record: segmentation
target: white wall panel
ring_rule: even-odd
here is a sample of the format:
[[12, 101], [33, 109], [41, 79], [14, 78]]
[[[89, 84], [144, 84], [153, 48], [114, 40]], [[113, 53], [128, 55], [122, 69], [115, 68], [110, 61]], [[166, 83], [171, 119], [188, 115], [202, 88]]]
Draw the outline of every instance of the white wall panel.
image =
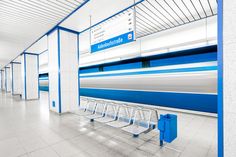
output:
[[6, 85], [5, 81], [6, 83], [5, 74], [5, 70], [3, 70], [2, 73], [2, 90], [6, 91], [4, 90], [6, 90]]
[[[155, 49], [172, 47], [174, 45], [179, 45], [185, 43], [197, 41], [201, 40], [203, 41], [207, 41], [207, 28], [206, 21], [205, 19], [203, 20], [192, 23], [184, 25], [183, 26], [172, 29], [145, 37], [146, 38], [142, 38], [141, 45], [141, 50], [142, 52], [146, 52]], [[213, 34], [215, 35], [214, 37], [216, 38], [216, 32]], [[215, 25], [216, 25], [216, 20], [214, 24], [212, 27]]]
[[26, 55], [26, 81], [27, 95], [27, 99], [37, 99], [39, 98], [38, 85], [38, 72], [39, 74], [38, 67], [38, 56], [34, 55]]
[[90, 31], [86, 31], [86, 32], [80, 34], [79, 37], [79, 50], [80, 54], [86, 53], [90, 52]]
[[[58, 37], [57, 30], [55, 30], [55, 31], [48, 35], [48, 60], [49, 84], [49, 102], [50, 110], [55, 112], [59, 112], [59, 97], [58, 92], [59, 94], [58, 81], [58, 69], [59, 71], [58, 64]], [[55, 105], [54, 107], [53, 103], [54, 101]]]
[[47, 51], [43, 52], [43, 53], [39, 55], [39, 66], [43, 65], [48, 63], [48, 51]]
[[48, 73], [48, 51], [45, 51], [45, 52], [39, 55], [39, 72], [40, 74], [44, 73]]
[[60, 64], [61, 71], [60, 69], [61, 77], [61, 88], [62, 108], [62, 112], [68, 112], [77, 108], [78, 106], [78, 59], [77, 61], [78, 53], [77, 41], [78, 37], [77, 34], [65, 32], [66, 31], [60, 31], [60, 55], [61, 65]]
[[[50, 106], [50, 110], [59, 113], [71, 112], [69, 111], [74, 110], [78, 107], [78, 59], [77, 61], [78, 49], [77, 45], [78, 43], [78, 38], [77, 34], [67, 32], [60, 30], [58, 35], [58, 30], [54, 31], [56, 32], [51, 33], [48, 37], [49, 65], [49, 88]], [[53, 100], [55, 103], [55, 107], [53, 107]]]
[[38, 73], [39, 75], [38, 66], [38, 55], [27, 54], [23, 54], [22, 57], [21, 67], [22, 73], [22, 86], [23, 84], [22, 93], [22, 98], [28, 100], [38, 99], [39, 97], [38, 80]]
[[2, 90], [2, 70], [0, 70], [0, 90]]
[[11, 65], [12, 71], [11, 69], [12, 77], [12, 82], [13, 80], [12, 85], [12, 94], [21, 94], [22, 90], [22, 84], [21, 69], [21, 64], [17, 63], [12, 63]]
[[236, 92], [236, 57], [236, 24], [235, 20], [236, 10], [235, 5], [236, 7], [236, 1], [226, 0], [224, 0], [223, 3], [223, 58], [223, 94], [223, 110], [224, 122], [223, 120], [224, 126], [224, 156], [227, 157], [235, 157], [236, 155], [236, 124], [235, 126], [236, 120], [236, 96], [235, 98]]
[[22, 84], [21, 82], [22, 86], [21, 91], [22, 97], [23, 99], [27, 98], [24, 96], [26, 96], [25, 89], [26, 84], [25, 79], [25, 75], [26, 77], [25, 72], [25, 56], [23, 55], [21, 55], [21, 78]]
[[215, 38], [217, 38], [217, 21], [216, 23], [217, 19], [217, 16], [213, 16], [213, 17], [205, 19], [207, 23], [207, 29], [206, 27], [207, 31], [206, 29], [207, 37], [208, 39]]
[[6, 92], [11, 92], [11, 70], [9, 66], [7, 67], [5, 67], [5, 86]]

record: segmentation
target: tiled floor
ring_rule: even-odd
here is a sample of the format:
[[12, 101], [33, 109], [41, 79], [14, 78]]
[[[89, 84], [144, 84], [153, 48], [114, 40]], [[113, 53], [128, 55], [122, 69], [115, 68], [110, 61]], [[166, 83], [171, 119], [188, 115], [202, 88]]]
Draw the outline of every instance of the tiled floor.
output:
[[217, 119], [215, 118], [178, 113], [178, 139], [171, 144], [167, 144], [162, 148], [159, 147], [158, 136], [158, 132], [153, 131], [146, 134], [142, 134], [139, 138], [135, 138], [119, 129], [115, 129], [99, 123], [92, 123], [87, 120], [89, 119], [72, 114], [68, 114], [61, 116], [48, 111], [48, 104], [47, 93], [41, 93], [41, 101], [22, 101], [17, 97], [12, 98], [11, 94], [5, 94], [0, 92], [0, 157], [124, 157], [122, 156], [131, 157], [216, 157], [217, 141]]

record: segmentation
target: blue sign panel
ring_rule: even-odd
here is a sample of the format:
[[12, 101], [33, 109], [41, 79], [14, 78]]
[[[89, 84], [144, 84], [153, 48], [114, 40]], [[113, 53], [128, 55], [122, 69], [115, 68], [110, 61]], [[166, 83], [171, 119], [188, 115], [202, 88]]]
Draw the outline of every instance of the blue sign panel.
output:
[[127, 33], [126, 33], [115, 37], [104, 41], [93, 45], [91, 45], [91, 52], [95, 52], [110, 48], [120, 45], [128, 43], [134, 41], [134, 31], [132, 31]]

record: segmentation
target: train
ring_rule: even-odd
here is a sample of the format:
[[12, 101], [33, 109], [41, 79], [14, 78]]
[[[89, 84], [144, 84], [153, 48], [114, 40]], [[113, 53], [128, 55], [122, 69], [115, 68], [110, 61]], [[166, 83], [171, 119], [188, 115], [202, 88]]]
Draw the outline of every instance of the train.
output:
[[[80, 96], [85, 96], [122, 101], [172, 108], [211, 113], [217, 113], [217, 46], [215, 45], [166, 53], [165, 53], [152, 56], [140, 57], [119, 61], [84, 67], [80, 67], [78, 71], [78, 76], [80, 80]], [[48, 91], [48, 74], [39, 74], [40, 86], [40, 90]]]

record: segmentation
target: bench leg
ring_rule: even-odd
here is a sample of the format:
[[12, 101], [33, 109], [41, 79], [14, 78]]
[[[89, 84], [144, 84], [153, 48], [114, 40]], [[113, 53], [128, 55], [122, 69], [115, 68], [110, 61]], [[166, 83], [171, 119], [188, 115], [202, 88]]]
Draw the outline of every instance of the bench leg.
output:
[[160, 140], [160, 145], [162, 148], [163, 144], [163, 140]]

